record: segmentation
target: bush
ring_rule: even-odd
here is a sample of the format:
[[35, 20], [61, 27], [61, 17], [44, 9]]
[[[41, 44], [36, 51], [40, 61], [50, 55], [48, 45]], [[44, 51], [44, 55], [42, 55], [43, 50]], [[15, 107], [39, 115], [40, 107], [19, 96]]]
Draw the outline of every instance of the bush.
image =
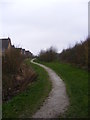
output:
[[14, 96], [21, 92], [27, 88], [28, 84], [32, 82], [36, 79], [37, 75], [35, 72], [36, 71], [34, 71], [26, 66], [26, 65], [23, 64], [21, 67], [22, 72], [17, 74], [3, 74], [3, 101], [6, 101], [10, 99]]
[[57, 53], [55, 48], [51, 47], [45, 51], [41, 50], [40, 54], [39, 55], [39, 60], [49, 62], [56, 60], [57, 56]]
[[90, 38], [87, 38], [84, 42], [78, 43], [74, 46], [75, 47], [69, 48], [67, 49], [62, 51], [62, 53], [60, 53], [59, 58], [61, 61], [66, 62], [77, 65], [78, 66], [82, 67], [86, 69], [88, 68], [88, 65], [90, 65], [89, 62], [88, 57], [90, 53], [89, 51], [90, 47], [89, 49], [90, 43]]
[[5, 73], [17, 73], [20, 67], [20, 66], [24, 59], [23, 55], [21, 55], [20, 50], [16, 48], [12, 48], [9, 50], [5, 51], [5, 53], [2, 58], [2, 72]]
[[21, 54], [20, 49], [16, 48], [10, 48], [10, 50], [6, 50], [4, 55], [2, 57], [2, 82], [3, 80], [2, 85], [3, 90], [2, 88], [3, 94], [2, 92], [3, 96], [3, 101], [6, 101], [12, 98], [13, 96], [22, 91], [25, 90], [25, 89], [30, 82], [34, 81], [37, 76], [33, 69], [26, 65], [24, 62], [25, 57]]

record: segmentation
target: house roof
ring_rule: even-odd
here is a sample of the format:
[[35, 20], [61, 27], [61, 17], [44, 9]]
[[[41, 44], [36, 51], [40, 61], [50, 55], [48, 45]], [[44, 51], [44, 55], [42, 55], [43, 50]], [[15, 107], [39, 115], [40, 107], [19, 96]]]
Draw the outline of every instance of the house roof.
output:
[[2, 41], [2, 50], [7, 49], [10, 42], [11, 45], [11, 41], [10, 38], [6, 38], [8, 39], [1, 39]]

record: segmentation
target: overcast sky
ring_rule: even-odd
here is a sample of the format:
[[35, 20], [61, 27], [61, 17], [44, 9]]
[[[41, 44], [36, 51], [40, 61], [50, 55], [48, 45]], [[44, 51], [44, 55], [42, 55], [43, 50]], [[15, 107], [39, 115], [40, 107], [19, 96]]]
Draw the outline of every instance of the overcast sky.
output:
[[10, 37], [11, 39], [12, 44], [14, 44], [16, 46], [24, 48], [27, 50], [29, 50], [36, 55], [37, 54], [39, 53], [41, 49], [45, 49], [44, 50], [51, 46], [53, 46], [57, 48], [58, 52], [61, 52], [63, 48], [66, 48], [73, 45], [77, 42], [80, 42], [82, 39], [82, 41], [86, 39], [88, 35], [88, 0], [0, 0], [0, 38], [5, 38]]

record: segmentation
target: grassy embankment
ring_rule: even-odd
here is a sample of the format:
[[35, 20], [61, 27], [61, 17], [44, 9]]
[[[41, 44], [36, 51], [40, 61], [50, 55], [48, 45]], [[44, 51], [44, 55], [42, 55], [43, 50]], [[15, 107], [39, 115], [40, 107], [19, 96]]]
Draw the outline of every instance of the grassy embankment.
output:
[[48, 95], [49, 91], [50, 93], [51, 87], [51, 83], [48, 79], [48, 75], [46, 71], [42, 68], [36, 65], [30, 63], [30, 60], [28, 60], [27, 59], [26, 64], [31, 65], [38, 75], [38, 77], [36, 81], [29, 85], [27, 89], [25, 91], [18, 95], [12, 98], [13, 99], [8, 102], [9, 103], [4, 103], [3, 106], [3, 118], [19, 118], [17, 117], [26, 118], [31, 117], [33, 113], [37, 111], [37, 110], [42, 104], [45, 99]]
[[75, 118], [79, 117], [80, 118], [87, 118], [88, 116], [88, 72], [85, 71], [81, 69], [71, 66], [72, 65], [56, 62], [47, 63], [43, 62], [39, 62], [53, 69], [64, 81], [66, 85], [67, 93], [69, 97], [70, 101], [70, 105], [67, 112], [66, 111], [65, 115], [59, 116], [62, 117], [71, 118], [69, 117]]

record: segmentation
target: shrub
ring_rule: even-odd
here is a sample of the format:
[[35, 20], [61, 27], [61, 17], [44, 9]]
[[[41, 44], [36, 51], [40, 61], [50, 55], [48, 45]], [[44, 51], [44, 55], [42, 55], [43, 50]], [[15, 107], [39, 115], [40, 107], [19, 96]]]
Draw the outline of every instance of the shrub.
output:
[[31, 69], [26, 65], [22, 64], [21, 69], [22, 72], [20, 74], [20, 72], [17, 74], [10, 74], [6, 75], [8, 74], [3, 74], [3, 101], [6, 101], [10, 99], [14, 96], [21, 92], [27, 88], [28, 84], [32, 82], [36, 79], [37, 75], [38, 74], [34, 73], [36, 72]]
[[89, 51], [90, 47], [89, 49], [90, 43], [90, 38], [88, 38], [83, 42], [75, 44], [75, 46], [71, 48], [69, 48], [65, 50], [62, 51], [62, 53], [60, 53], [59, 57], [61, 61], [67, 62], [73, 64], [77, 65], [81, 67], [83, 67], [87, 69], [88, 67], [89, 66], [90, 66], [88, 58], [90, 55], [89, 56], [90, 52], [89, 53], [90, 49]]
[[51, 47], [45, 51], [41, 50], [40, 54], [39, 55], [39, 60], [49, 62], [56, 60], [57, 56], [57, 53], [55, 48]]
[[2, 72], [5, 73], [14, 73], [18, 72], [19, 69], [22, 62], [23, 62], [24, 58], [21, 54], [19, 49], [15, 48], [11, 48], [10, 50], [5, 51], [5, 53], [2, 58]]
[[25, 89], [30, 82], [34, 81], [37, 76], [34, 70], [32, 69], [24, 63], [24, 61], [25, 57], [21, 54], [20, 49], [16, 48], [10, 48], [10, 49], [5, 51], [5, 53], [2, 57], [2, 86], [3, 90], [2, 88], [3, 94], [2, 92], [3, 96], [3, 101], [5, 101], [11, 99], [13, 96], [22, 91], [25, 90]]

